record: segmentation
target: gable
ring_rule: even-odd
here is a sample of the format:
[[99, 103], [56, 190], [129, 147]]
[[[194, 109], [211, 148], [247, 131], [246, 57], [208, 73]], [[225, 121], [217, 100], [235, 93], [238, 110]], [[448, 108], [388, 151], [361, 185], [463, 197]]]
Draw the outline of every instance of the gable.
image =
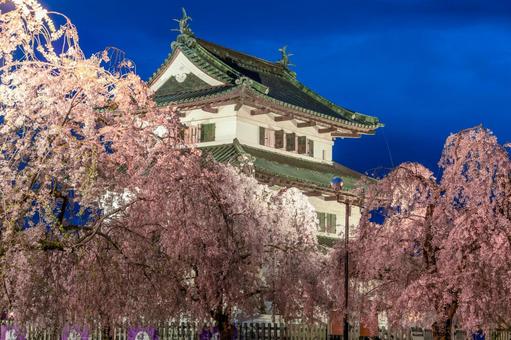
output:
[[158, 78], [154, 80], [150, 86], [150, 89], [156, 92], [160, 89], [164, 90], [166, 92], [179, 92], [179, 89], [186, 90], [190, 90], [189, 86], [199, 86], [194, 89], [200, 89], [215, 86], [224, 85], [224, 83], [210, 76], [199, 68], [188, 59], [180, 50], [176, 50], [165, 70]]
[[172, 76], [160, 87], [156, 90], [155, 94], [158, 98], [158, 96], [167, 96], [165, 95], [180, 93], [212, 88], [208, 83], [201, 79], [196, 75], [191, 72], [186, 74]]

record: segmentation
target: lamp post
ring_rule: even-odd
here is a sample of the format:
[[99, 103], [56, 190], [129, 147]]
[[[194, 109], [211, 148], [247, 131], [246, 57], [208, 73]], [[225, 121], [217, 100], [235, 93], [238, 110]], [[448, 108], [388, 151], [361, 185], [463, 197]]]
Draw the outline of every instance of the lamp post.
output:
[[[347, 202], [345, 202], [346, 211], [345, 212], [345, 219], [344, 242], [344, 305], [343, 328], [343, 340], [349, 340], [348, 307], [348, 301], [349, 279], [348, 262], [349, 264], [348, 255], [349, 229], [350, 204]], [[337, 177], [333, 177], [330, 184], [336, 195], [336, 201], [340, 204], [340, 192], [342, 191], [344, 183], [342, 178], [335, 176]]]

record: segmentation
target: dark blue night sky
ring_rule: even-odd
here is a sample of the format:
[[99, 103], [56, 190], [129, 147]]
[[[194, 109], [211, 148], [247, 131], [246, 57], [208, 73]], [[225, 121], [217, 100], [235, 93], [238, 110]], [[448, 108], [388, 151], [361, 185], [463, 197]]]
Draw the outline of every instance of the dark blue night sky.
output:
[[136, 64], [140, 75], [146, 80], [166, 57], [177, 32], [170, 31], [177, 26], [173, 19], [181, 16], [181, 7], [185, 6], [193, 19], [191, 26], [198, 37], [270, 60], [278, 60], [278, 47], [288, 44], [298, 77], [305, 84], [336, 103], [354, 110], [379, 117], [387, 125], [375, 135], [353, 140], [341, 140], [336, 143], [334, 158], [339, 162], [363, 172], [376, 168], [387, 168], [404, 161], [419, 161], [435, 169], [445, 139], [450, 133], [482, 123], [494, 131], [501, 142], [511, 142], [511, 1], [471, 0], [449, 1], [391, 0], [309, 1], [305, 0], [215, 1], [209, 0], [90, 1], [46, 0], [48, 9], [66, 13], [78, 27], [84, 52], [90, 54], [107, 46], [115, 46], [125, 51]]

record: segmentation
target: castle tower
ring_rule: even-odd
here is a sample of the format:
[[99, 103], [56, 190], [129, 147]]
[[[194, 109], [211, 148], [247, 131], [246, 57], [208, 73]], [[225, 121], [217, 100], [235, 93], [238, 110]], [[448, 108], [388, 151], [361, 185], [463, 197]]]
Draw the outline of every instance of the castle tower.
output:
[[[260, 181], [278, 187], [296, 187], [303, 191], [317, 211], [320, 223], [317, 236], [323, 244], [330, 245], [343, 233], [346, 214], [345, 203], [350, 203], [350, 225], [356, 226], [361, 215], [357, 197], [349, 192], [363, 175], [332, 161], [332, 150], [335, 138], [357, 138], [363, 135], [371, 135], [382, 125], [377, 118], [349, 110], [333, 103], [300, 83], [289, 67], [289, 56], [285, 48], [281, 49], [281, 61], [271, 62], [223, 47], [196, 37], [188, 26], [189, 17], [185, 14], [180, 21], [180, 34], [172, 45], [172, 51], [160, 67], [148, 81], [158, 105], [177, 107], [187, 128], [184, 135], [186, 143], [195, 144], [205, 152], [210, 153], [217, 161], [238, 164], [243, 159], [251, 159], [256, 178]], [[329, 182], [334, 175], [344, 179], [344, 189], [338, 203]]]

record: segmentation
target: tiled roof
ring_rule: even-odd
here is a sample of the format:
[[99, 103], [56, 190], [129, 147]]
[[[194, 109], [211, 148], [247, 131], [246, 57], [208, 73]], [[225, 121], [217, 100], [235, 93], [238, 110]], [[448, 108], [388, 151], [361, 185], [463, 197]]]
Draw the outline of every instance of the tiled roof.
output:
[[[300, 110], [306, 114], [315, 115], [345, 124], [373, 130], [382, 125], [376, 117], [368, 116], [339, 106], [331, 102], [300, 83], [295, 77], [293, 72], [279, 62], [271, 62], [229, 49], [189, 35], [180, 35], [173, 45], [173, 54], [178, 50], [183, 52], [189, 60], [202, 70], [214, 78], [228, 85], [235, 86], [241, 79], [246, 78], [251, 79], [251, 85], [256, 91], [260, 97], [265, 97], [277, 104]], [[164, 86], [166, 91], [157, 91], [156, 96], [157, 102], [166, 103], [178, 102], [189, 99], [197, 98], [197, 93], [189, 92], [185, 93], [181, 92], [174, 97], [171, 93], [173, 86]], [[172, 59], [170, 54], [163, 64], [148, 82], [152, 82], [162, 74]], [[212, 87], [211, 91], [221, 90]], [[162, 99], [163, 94], [168, 98]]]
[[240, 144], [236, 139], [233, 143], [222, 145], [206, 147], [202, 148], [203, 151], [213, 156], [215, 160], [226, 163], [237, 164], [239, 161], [238, 157], [243, 154], [247, 154], [254, 157], [254, 165], [256, 172], [281, 178], [296, 182], [300, 182], [315, 186], [319, 188], [329, 188], [331, 180], [333, 176], [339, 176], [343, 178], [346, 190], [354, 188], [357, 182], [363, 175], [345, 167], [338, 165], [331, 165], [283, 155], [273, 152]]
[[200, 99], [211, 97], [225, 93], [227, 93], [236, 86], [226, 85], [224, 86], [214, 86], [193, 90], [189, 90], [181, 91], [173, 93], [169, 91], [165, 94], [159, 93], [155, 96], [155, 100], [158, 105], [165, 105], [169, 103], [176, 103], [191, 102], [195, 100]]
[[242, 75], [251, 79], [265, 86], [269, 89], [268, 96], [280, 101], [284, 102], [329, 116], [362, 123], [366, 123], [363, 118], [368, 116], [360, 115], [353, 111], [334, 104], [310, 90], [296, 80], [290, 71], [278, 63], [273, 63], [238, 52], [223, 47], [197, 38], [199, 44], [225, 63], [237, 71]]

